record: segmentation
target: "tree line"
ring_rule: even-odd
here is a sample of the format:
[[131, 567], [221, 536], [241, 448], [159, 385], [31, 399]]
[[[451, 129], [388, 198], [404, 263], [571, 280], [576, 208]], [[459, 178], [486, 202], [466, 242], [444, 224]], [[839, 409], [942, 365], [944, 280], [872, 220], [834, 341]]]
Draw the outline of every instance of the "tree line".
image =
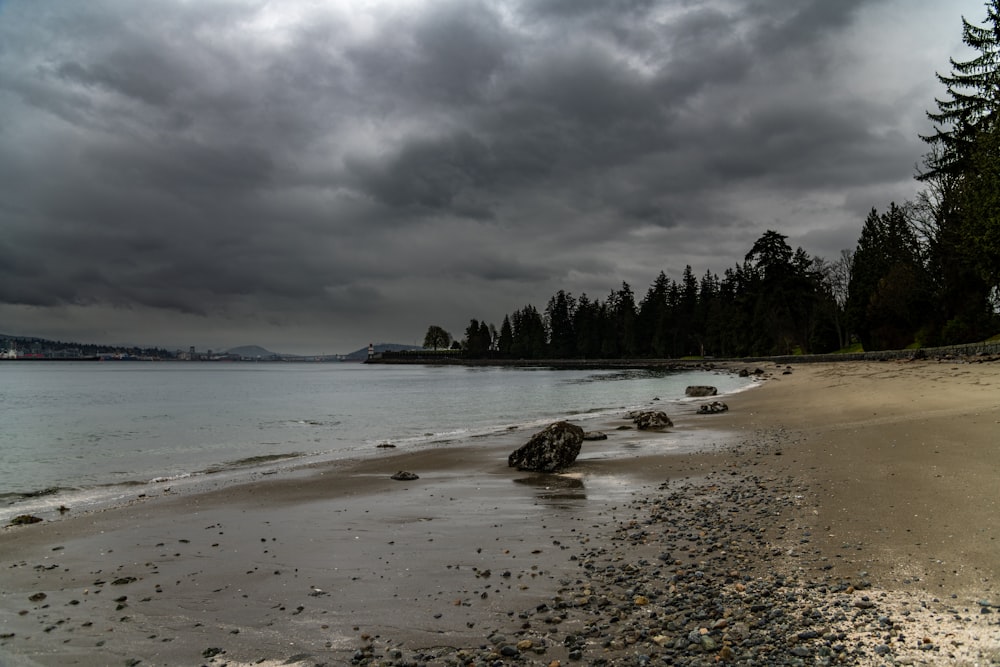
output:
[[790, 247], [784, 234], [769, 229], [752, 245], [742, 262], [718, 275], [709, 271], [698, 277], [689, 265], [678, 282], [661, 272], [639, 299], [626, 282], [602, 300], [559, 290], [541, 311], [531, 304], [504, 316], [500, 328], [473, 318], [459, 340], [434, 325], [428, 331], [424, 347], [461, 349], [466, 356], [509, 358], [674, 358], [688, 356], [738, 357], [832, 352], [854, 345], [869, 351], [981, 341], [1000, 330], [1000, 124], [996, 121], [1000, 99], [1000, 0], [989, 0], [985, 27], [962, 20], [963, 40], [977, 55], [966, 61], [951, 61], [952, 73], [938, 76], [947, 93], [927, 115], [934, 124], [933, 134], [921, 137], [930, 146], [916, 178], [925, 186], [914, 200], [869, 211], [856, 246], [830, 261]]

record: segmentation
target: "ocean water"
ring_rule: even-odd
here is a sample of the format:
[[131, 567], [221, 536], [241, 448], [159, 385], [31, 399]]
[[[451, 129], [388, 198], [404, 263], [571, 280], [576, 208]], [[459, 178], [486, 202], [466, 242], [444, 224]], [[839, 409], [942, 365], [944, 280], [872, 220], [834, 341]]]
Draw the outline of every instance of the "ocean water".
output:
[[0, 364], [0, 506], [6, 515], [74, 494], [92, 499], [112, 496], [124, 487], [187, 478], [214, 472], [252, 470], [279, 463], [370, 456], [377, 444], [396, 444], [397, 451], [462, 444], [515, 427], [543, 426], [556, 419], [572, 419], [580, 424], [649, 404], [655, 397], [667, 402], [682, 400], [686, 385], [711, 383], [723, 394], [748, 388], [750, 381], [727, 373], [526, 369], [485, 367], [336, 364], [268, 364], [93, 362], [7, 362]]

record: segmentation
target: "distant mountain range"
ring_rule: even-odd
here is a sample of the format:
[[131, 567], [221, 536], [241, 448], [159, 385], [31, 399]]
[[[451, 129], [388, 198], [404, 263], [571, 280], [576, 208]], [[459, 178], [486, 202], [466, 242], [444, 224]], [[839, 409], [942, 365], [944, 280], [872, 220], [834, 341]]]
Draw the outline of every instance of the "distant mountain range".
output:
[[[272, 359], [276, 358], [287, 359], [303, 359], [312, 358], [317, 355], [297, 355], [276, 353], [256, 345], [249, 345], [229, 349], [226, 354], [237, 355], [246, 359]], [[418, 346], [387, 343], [381, 343], [373, 346], [375, 354], [387, 351], [399, 351], [421, 349]], [[334, 355], [345, 361], [365, 361], [368, 357], [368, 347], [366, 346], [350, 353], [342, 355]]]
[[[186, 358], [187, 352], [153, 348], [148, 349], [137, 346], [86, 344], [73, 342], [55, 341], [34, 337], [0, 334], [0, 354], [5, 354], [9, 350], [18, 351], [26, 357], [29, 355], [47, 358], [94, 357], [126, 350], [131, 357], [154, 357], [163, 359]], [[213, 353], [213, 359], [220, 355], [231, 355], [250, 360], [327, 360], [364, 361], [368, 356], [368, 347], [366, 346], [348, 354], [320, 355], [300, 355], [277, 353], [258, 345], [245, 345], [232, 348], [223, 353]], [[373, 346], [375, 353], [421, 349], [420, 346], [388, 343], [380, 343]]]

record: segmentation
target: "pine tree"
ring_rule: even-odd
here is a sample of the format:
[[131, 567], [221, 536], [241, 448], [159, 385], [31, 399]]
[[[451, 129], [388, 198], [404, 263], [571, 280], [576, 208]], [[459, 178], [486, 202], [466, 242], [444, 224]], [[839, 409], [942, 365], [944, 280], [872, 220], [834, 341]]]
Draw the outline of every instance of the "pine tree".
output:
[[925, 161], [928, 170], [918, 176], [923, 181], [945, 174], [960, 174], [969, 170], [973, 152], [980, 134], [990, 131], [996, 123], [997, 110], [1000, 105], [1000, 0], [990, 0], [986, 3], [987, 17], [985, 26], [973, 25], [963, 17], [963, 42], [979, 54], [966, 62], [951, 59], [952, 75], [936, 75], [940, 82], [945, 85], [948, 97], [936, 100], [938, 111], [926, 114], [935, 124], [935, 134], [921, 137], [935, 148]]

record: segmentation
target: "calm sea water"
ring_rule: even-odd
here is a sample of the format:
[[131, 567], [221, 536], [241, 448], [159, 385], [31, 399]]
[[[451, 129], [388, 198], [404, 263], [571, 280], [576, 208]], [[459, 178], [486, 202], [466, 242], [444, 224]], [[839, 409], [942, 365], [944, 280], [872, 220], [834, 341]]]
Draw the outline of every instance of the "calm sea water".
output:
[[746, 387], [749, 381], [727, 374], [704, 372], [670, 374], [645, 371], [604, 371], [341, 364], [243, 364], [96, 362], [66, 363], [6, 362], [0, 365], [0, 507], [29, 507], [41, 492], [109, 494], [122, 485], [181, 478], [221, 470], [246, 469], [282, 458], [340, 458], [371, 455], [375, 444], [390, 443], [400, 448], [445, 446], [514, 427], [542, 426], [556, 419], [593, 420], [649, 403], [655, 396], [665, 401], [681, 399], [689, 384], [713, 384], [726, 393]]

